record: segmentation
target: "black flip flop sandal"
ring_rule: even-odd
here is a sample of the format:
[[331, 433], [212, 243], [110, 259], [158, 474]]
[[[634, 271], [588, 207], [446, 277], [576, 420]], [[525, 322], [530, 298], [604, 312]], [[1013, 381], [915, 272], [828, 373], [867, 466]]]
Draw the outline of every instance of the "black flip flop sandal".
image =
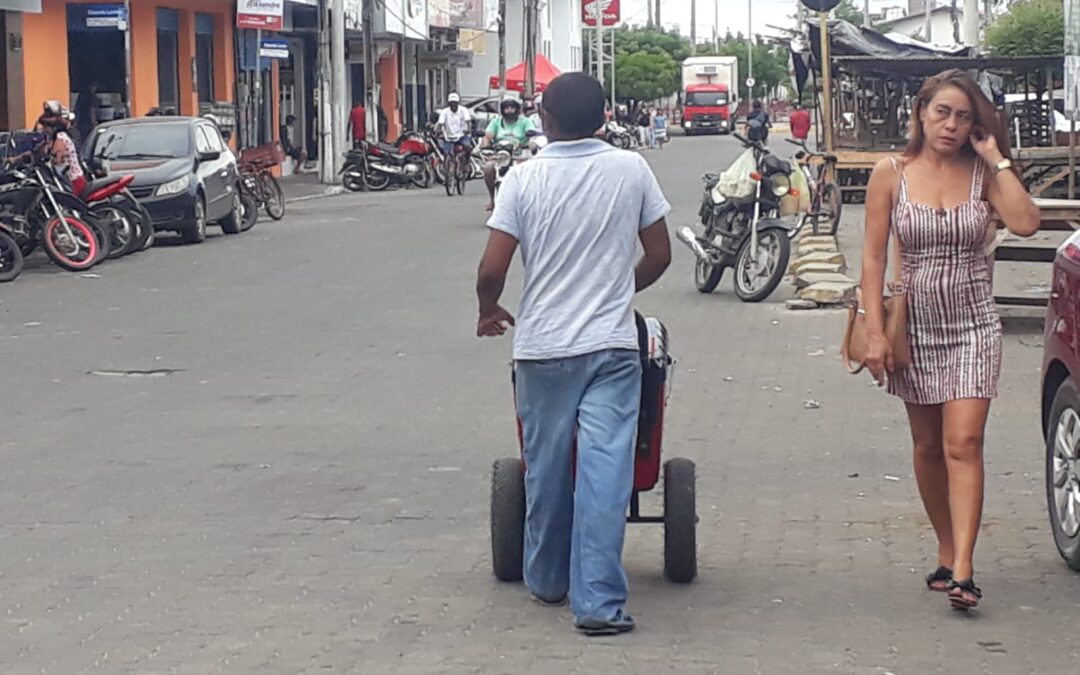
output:
[[[974, 584], [973, 578], [960, 581], [953, 580], [950, 584], [949, 589], [949, 600], [954, 610], [965, 611], [976, 608], [983, 595], [981, 589]], [[969, 595], [975, 598], [973, 601], [968, 598]]]
[[953, 572], [949, 567], [942, 566], [925, 577], [926, 586], [929, 590], [939, 592], [948, 592], [953, 578]]

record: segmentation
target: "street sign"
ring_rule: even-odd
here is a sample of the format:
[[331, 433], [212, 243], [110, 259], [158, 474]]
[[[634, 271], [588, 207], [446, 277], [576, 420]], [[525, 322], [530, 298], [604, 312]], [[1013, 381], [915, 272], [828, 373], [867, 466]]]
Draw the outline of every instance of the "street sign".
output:
[[259, 51], [260, 56], [266, 58], [282, 60], [287, 60], [289, 57], [289, 46], [287, 40], [271, 39], [263, 39], [260, 44]]
[[237, 27], [258, 30], [279, 30], [283, 29], [284, 0], [237, 0]]
[[756, 84], [756, 80], [753, 78], [747, 78], [746, 82], [746, 86], [749, 88], [753, 88]]
[[86, 6], [85, 24], [87, 28], [126, 30], [128, 24], [126, 7], [122, 4], [93, 4]]
[[608, 27], [617, 25], [621, 18], [621, 11], [620, 0], [584, 0], [582, 3], [582, 21], [584, 25], [595, 28], [597, 25], [596, 17], [598, 8], [602, 3], [603, 11], [603, 26]]

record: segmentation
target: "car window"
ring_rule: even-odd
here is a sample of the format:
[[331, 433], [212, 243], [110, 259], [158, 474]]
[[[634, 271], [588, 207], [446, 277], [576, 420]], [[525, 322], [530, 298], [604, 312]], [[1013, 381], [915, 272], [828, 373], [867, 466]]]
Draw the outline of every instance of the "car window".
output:
[[209, 152], [213, 152], [212, 147], [207, 135], [204, 127], [201, 126], [196, 128], [196, 151], [200, 153]]
[[178, 158], [190, 156], [191, 150], [191, 130], [188, 124], [182, 123], [135, 123], [101, 127], [95, 133], [91, 140], [92, 146], [89, 151], [90, 156], [99, 156], [108, 159]]
[[214, 127], [203, 125], [200, 128], [204, 131], [212, 151], [217, 152], [224, 152], [224, 144], [220, 137], [218, 130]]

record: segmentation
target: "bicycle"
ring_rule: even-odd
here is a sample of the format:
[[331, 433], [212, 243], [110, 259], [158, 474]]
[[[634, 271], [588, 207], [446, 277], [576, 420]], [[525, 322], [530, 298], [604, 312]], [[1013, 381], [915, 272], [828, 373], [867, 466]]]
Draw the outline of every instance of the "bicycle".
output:
[[270, 170], [270, 163], [256, 160], [252, 161], [240, 162], [238, 166], [242, 186], [256, 201], [258, 206], [264, 207], [268, 215], [274, 220], [281, 220], [285, 214], [285, 199], [282, 189]]
[[459, 141], [452, 143], [451, 154], [445, 165], [445, 174], [444, 187], [448, 196], [463, 195], [465, 190], [465, 186], [471, 171], [471, 148], [463, 144]]
[[[842, 210], [842, 197], [838, 184], [827, 179], [830, 174], [835, 176], [835, 169], [838, 159], [835, 155], [812, 152], [806, 145], [805, 141], [788, 138], [786, 141], [803, 149], [795, 155], [808, 183], [811, 200], [810, 207], [798, 229], [801, 229], [807, 220], [811, 220], [814, 236], [821, 233], [820, 225], [823, 218], [827, 228], [827, 234], [834, 236], [838, 233]], [[812, 167], [810, 160], [819, 160]]]

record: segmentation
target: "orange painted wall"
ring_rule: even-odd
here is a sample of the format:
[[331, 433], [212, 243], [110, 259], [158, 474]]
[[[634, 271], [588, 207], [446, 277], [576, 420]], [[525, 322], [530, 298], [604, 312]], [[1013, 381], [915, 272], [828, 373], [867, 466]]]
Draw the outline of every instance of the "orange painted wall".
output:
[[[146, 114], [149, 109], [158, 105], [156, 8], [171, 6], [180, 12], [180, 51], [181, 113], [197, 114], [197, 95], [193, 90], [190, 66], [194, 53], [194, 14], [198, 12], [215, 15], [215, 95], [218, 100], [234, 101], [235, 68], [234, 47], [234, 2], [230, 0], [173, 0], [167, 3], [156, 0], [132, 0], [131, 15], [131, 90], [132, 113], [137, 116]], [[40, 115], [42, 100], [57, 99], [70, 106], [69, 94], [71, 89], [68, 68], [66, 4], [93, 3], [102, 0], [44, 0], [41, 14], [24, 14], [23, 40], [25, 87], [25, 113], [28, 126]]]
[[387, 117], [387, 140], [399, 138], [402, 129], [400, 124], [401, 114], [398, 106], [399, 92], [401, 88], [399, 74], [399, 63], [400, 55], [398, 45], [396, 44], [387, 56], [380, 60], [378, 66], [380, 82], [380, 104]]

